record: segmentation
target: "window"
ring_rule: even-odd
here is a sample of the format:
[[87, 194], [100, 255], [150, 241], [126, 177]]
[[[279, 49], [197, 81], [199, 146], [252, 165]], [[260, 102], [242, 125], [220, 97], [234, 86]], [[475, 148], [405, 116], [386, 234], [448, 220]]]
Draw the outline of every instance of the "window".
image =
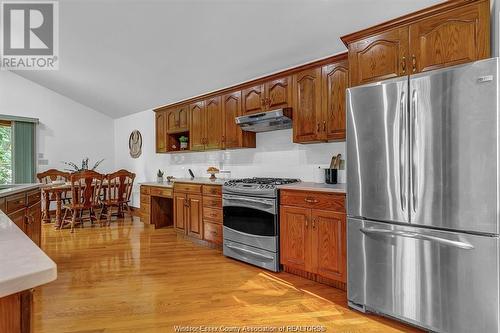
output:
[[12, 183], [12, 130], [10, 121], [4, 121], [0, 120], [0, 184], [7, 184]]

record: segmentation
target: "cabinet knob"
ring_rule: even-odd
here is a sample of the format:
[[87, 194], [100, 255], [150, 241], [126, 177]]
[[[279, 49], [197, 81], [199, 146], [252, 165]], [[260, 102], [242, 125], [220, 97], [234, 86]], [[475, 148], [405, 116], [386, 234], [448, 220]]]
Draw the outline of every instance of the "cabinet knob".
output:
[[305, 198], [304, 201], [308, 203], [316, 203], [319, 201], [313, 198]]
[[417, 63], [416, 62], [416, 56], [414, 55], [412, 55], [412, 71], [415, 73], [417, 69], [416, 67]]
[[320, 124], [318, 121], [317, 126], [317, 132], [321, 131], [320, 130]]
[[401, 66], [403, 74], [407, 73], [406, 72], [406, 58], [407, 57], [403, 56], [401, 62]]
[[326, 121], [323, 121], [323, 131], [326, 132]]

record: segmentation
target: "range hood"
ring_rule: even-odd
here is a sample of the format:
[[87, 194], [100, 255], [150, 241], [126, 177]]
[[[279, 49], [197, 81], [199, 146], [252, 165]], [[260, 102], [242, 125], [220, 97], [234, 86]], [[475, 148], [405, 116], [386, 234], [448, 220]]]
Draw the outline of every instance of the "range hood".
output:
[[240, 126], [243, 131], [258, 132], [264, 132], [277, 130], [288, 129], [292, 128], [292, 108], [282, 108], [284, 109], [279, 109], [250, 115], [237, 117], [235, 119], [236, 123]]

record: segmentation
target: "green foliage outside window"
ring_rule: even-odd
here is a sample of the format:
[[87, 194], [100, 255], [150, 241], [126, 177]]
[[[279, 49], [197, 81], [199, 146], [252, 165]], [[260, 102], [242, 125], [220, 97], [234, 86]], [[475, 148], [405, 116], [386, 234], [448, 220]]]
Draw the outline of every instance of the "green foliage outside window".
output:
[[4, 126], [0, 125], [0, 184], [7, 184], [12, 182], [12, 155], [11, 126]]

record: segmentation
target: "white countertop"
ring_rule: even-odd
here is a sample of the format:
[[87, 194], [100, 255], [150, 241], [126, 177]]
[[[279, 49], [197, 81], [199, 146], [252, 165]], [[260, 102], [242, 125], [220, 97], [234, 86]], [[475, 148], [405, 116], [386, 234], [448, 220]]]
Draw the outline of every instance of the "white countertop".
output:
[[0, 198], [14, 194], [33, 189], [39, 188], [43, 185], [39, 183], [35, 184], [13, 184], [12, 187], [5, 189], [0, 188]]
[[321, 183], [307, 182], [299, 182], [297, 183], [287, 184], [278, 186], [278, 189], [302, 190], [305, 191], [328, 192], [335, 193], [346, 193], [346, 183], [332, 184]]
[[57, 267], [55, 263], [0, 210], [0, 297], [2, 297], [39, 286], [54, 281], [57, 277]]
[[197, 177], [195, 178], [175, 178], [170, 182], [156, 183], [158, 182], [143, 182], [139, 183], [140, 185], [153, 186], [163, 187], [168, 188], [172, 188], [174, 183], [176, 182], [183, 183], [202, 184], [207, 185], [223, 185], [225, 181], [224, 179], [220, 179], [218, 178], [214, 180], [212, 180], [207, 177]]

